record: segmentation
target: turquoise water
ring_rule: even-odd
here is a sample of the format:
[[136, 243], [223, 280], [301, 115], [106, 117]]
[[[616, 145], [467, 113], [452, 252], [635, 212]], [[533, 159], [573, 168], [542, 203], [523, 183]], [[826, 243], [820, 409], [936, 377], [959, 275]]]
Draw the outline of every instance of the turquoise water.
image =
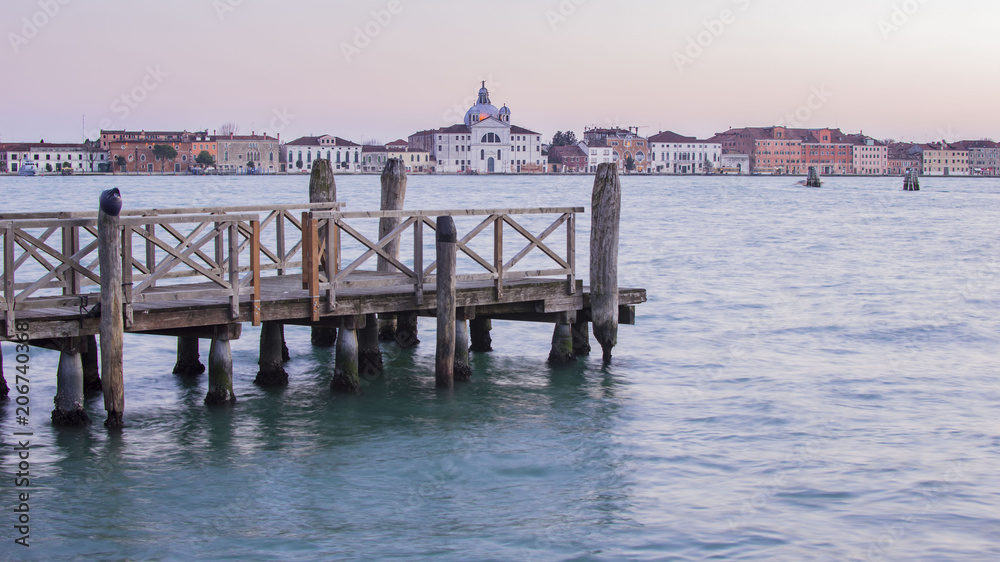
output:
[[[622, 326], [613, 364], [602, 366], [599, 353], [563, 371], [547, 368], [550, 327], [495, 322], [493, 354], [473, 354], [474, 381], [446, 394], [433, 389], [434, 323], [420, 324], [422, 345], [414, 351], [385, 346], [387, 374], [356, 397], [331, 395], [332, 355], [310, 347], [308, 329], [288, 327], [290, 387], [272, 392], [255, 388], [258, 330], [248, 326], [233, 347], [238, 402], [233, 408], [209, 409], [202, 404], [207, 382], [173, 377], [174, 340], [147, 336], [126, 338], [126, 431], [107, 433], [101, 397], [86, 404], [94, 423], [86, 429], [57, 430], [48, 425], [58, 355], [37, 348], [32, 351], [31, 548], [14, 545], [15, 404], [0, 403], [0, 557], [15, 559], [331, 559], [561, 560], [565, 559], [994, 560], [1000, 557], [1000, 275], [1000, 180], [925, 179], [922, 193], [903, 193], [901, 179], [831, 178], [821, 190], [799, 188], [788, 178], [625, 178], [621, 255], [622, 285], [647, 287], [650, 301], [638, 309], [638, 326]], [[116, 178], [0, 178], [5, 211], [94, 209], [99, 191], [118, 185], [130, 207], [303, 202], [306, 178]], [[408, 208], [590, 205], [590, 177], [414, 177], [407, 193]], [[338, 177], [339, 196], [354, 210], [378, 207], [376, 177]], [[7, 380], [13, 382], [14, 348], [3, 345]], [[578, 239], [586, 242], [589, 220], [580, 220]]]

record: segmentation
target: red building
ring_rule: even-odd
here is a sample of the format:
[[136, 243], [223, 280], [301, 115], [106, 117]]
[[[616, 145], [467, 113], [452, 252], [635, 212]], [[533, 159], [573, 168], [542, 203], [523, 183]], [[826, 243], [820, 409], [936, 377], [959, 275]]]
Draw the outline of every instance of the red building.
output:
[[574, 145], [550, 147], [548, 159], [552, 173], [583, 173], [587, 171], [588, 165], [588, 155], [579, 146], [574, 144]]

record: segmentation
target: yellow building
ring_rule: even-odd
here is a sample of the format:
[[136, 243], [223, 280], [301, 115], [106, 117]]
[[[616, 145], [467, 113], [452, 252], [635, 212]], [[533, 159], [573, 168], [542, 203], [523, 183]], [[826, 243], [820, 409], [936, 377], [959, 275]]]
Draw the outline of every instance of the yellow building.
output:
[[950, 144], [942, 142], [918, 145], [913, 149], [919, 151], [923, 159], [923, 175], [932, 176], [970, 176], [969, 152], [958, 145]]

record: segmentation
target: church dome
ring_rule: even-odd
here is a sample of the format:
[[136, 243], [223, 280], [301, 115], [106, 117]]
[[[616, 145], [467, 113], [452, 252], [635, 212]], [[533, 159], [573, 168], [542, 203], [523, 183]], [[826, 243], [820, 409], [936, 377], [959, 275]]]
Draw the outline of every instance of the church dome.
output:
[[500, 115], [510, 115], [511, 111], [510, 110], [506, 105], [499, 110]]
[[491, 117], [500, 119], [501, 111], [491, 104], [488, 90], [485, 86], [485, 80], [479, 92], [477, 103], [469, 109], [465, 117], [465, 125], [470, 126]]

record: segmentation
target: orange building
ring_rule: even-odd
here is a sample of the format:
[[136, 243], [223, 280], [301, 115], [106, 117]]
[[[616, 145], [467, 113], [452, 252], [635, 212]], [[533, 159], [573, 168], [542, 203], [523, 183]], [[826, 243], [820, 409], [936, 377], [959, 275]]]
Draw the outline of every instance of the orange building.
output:
[[[107, 131], [101, 130], [101, 147], [108, 151], [110, 160], [116, 172], [137, 173], [187, 173], [195, 163], [196, 156], [203, 150], [207, 150], [218, 161], [218, 148], [216, 139], [205, 132], [186, 132]], [[154, 153], [155, 145], [170, 145], [178, 154], [174, 159], [162, 162]], [[196, 152], [195, 146], [199, 147]]]

